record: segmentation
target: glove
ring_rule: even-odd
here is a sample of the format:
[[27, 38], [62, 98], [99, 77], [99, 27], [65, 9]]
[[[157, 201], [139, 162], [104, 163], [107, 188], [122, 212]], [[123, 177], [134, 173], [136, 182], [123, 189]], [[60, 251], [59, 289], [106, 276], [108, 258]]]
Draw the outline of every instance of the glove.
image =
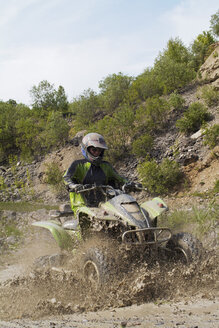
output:
[[135, 189], [138, 189], [136, 190], [141, 189], [143, 188], [143, 187], [141, 183], [135, 183]]
[[70, 191], [72, 191], [78, 193], [82, 190], [84, 189], [84, 185], [80, 184], [76, 184], [70, 183], [68, 186]]
[[128, 192], [132, 191], [134, 189], [134, 185], [136, 185], [132, 182], [127, 182], [123, 185], [122, 189], [123, 191]]
[[130, 182], [128, 182], [124, 184], [122, 188], [125, 192], [128, 192], [137, 190], [142, 188], [142, 184], [138, 183]]

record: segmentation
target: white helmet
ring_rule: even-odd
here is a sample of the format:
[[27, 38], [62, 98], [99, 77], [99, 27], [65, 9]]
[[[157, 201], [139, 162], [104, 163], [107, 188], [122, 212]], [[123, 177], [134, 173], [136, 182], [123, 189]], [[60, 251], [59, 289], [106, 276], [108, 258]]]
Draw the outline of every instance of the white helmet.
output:
[[[104, 150], [108, 148], [105, 141], [103, 136], [97, 133], [90, 133], [86, 135], [85, 135], [82, 140], [81, 147], [82, 153], [85, 158], [89, 161], [95, 164], [99, 164], [100, 163], [102, 159], [104, 154]], [[92, 155], [89, 151], [89, 147], [91, 147], [92, 146], [96, 148], [101, 148], [102, 150], [101, 154], [100, 155], [96, 157]]]

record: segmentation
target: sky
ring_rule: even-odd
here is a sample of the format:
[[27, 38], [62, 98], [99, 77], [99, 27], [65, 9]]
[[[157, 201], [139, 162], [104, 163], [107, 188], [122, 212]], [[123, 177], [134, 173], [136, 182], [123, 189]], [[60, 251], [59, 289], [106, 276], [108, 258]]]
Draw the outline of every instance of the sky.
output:
[[95, 0], [0, 0], [0, 100], [5, 101], [12, 99], [30, 106], [32, 101], [30, 94], [30, 90], [44, 80], [54, 85], [55, 90], [60, 85], [64, 87], [69, 101], [79, 96], [86, 90], [90, 88], [98, 92], [99, 82], [111, 74], [122, 72], [126, 75], [135, 77], [142, 73], [147, 68], [153, 66], [155, 58], [162, 52], [170, 38], [180, 38], [185, 46], [189, 46], [199, 34], [210, 29], [210, 23], [211, 15], [215, 14], [219, 8], [219, 0]]

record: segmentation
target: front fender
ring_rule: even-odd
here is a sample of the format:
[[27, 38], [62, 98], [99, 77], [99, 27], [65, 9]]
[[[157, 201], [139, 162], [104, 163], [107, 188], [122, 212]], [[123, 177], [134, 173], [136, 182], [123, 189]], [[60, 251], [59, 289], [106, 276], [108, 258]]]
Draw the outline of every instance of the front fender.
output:
[[53, 236], [57, 243], [61, 249], [71, 250], [73, 247], [73, 241], [71, 237], [65, 229], [63, 229], [63, 227], [57, 223], [48, 221], [38, 221], [40, 222], [35, 222], [31, 225], [44, 228], [49, 230]]
[[157, 197], [156, 197], [151, 200], [147, 201], [142, 204], [141, 203], [141, 207], [147, 211], [151, 219], [153, 219], [157, 217], [163, 213], [164, 212], [168, 210], [168, 206], [166, 204], [161, 198]]

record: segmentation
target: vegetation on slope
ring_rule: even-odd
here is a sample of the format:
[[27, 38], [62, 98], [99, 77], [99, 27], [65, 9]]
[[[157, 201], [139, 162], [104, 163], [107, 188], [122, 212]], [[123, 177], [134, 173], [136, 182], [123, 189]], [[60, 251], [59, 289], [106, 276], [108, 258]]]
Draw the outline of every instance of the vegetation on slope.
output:
[[[139, 169], [145, 181], [149, 181], [147, 174], [148, 167], [158, 165], [152, 157], [155, 135], [168, 128], [168, 117], [174, 111], [180, 114], [181, 118], [176, 121], [176, 127], [182, 132], [187, 134], [195, 132], [201, 128], [210, 118], [207, 107], [200, 103], [195, 103], [186, 109], [183, 98], [178, 94], [182, 88], [195, 81], [198, 70], [212, 50], [212, 46], [215, 42], [218, 35], [219, 11], [211, 19], [211, 31], [205, 31], [194, 40], [188, 49], [179, 38], [169, 40], [165, 49], [159, 53], [152, 68], [146, 68], [144, 72], [136, 77], [131, 77], [121, 73], [109, 75], [99, 83], [99, 94], [90, 89], [85, 90], [83, 94], [69, 102], [62, 86], [57, 89], [47, 81], [41, 81], [38, 86], [34, 86], [30, 91], [33, 100], [31, 108], [12, 100], [6, 102], [0, 101], [0, 163], [8, 162], [10, 155], [17, 155], [22, 161], [30, 161], [65, 143], [80, 130], [96, 131], [104, 135], [110, 149], [110, 160], [115, 161], [129, 155], [136, 157], [140, 163]], [[207, 106], [213, 106], [218, 103], [219, 99], [218, 91], [209, 87], [202, 90], [202, 98]], [[205, 142], [211, 147], [218, 144], [218, 125], [206, 130]], [[174, 179], [178, 181], [178, 173], [181, 177], [180, 169], [174, 162], [165, 166], [178, 171]], [[166, 181], [163, 187], [165, 191], [173, 187], [174, 181]], [[169, 173], [166, 177], [174, 178]]]

